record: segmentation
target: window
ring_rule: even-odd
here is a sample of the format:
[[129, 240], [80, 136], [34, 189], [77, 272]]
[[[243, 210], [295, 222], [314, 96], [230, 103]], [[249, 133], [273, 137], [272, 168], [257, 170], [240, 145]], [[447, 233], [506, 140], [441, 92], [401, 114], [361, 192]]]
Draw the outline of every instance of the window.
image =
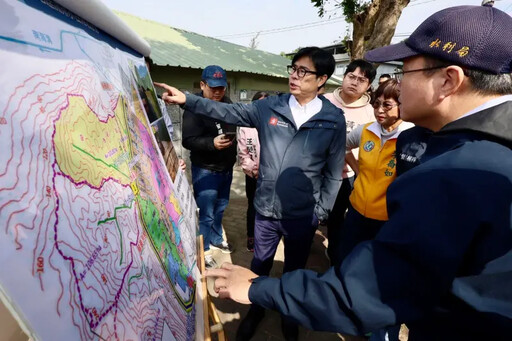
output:
[[334, 74], [337, 75], [343, 75], [346, 69], [346, 66], [343, 64], [336, 64], [335, 70]]

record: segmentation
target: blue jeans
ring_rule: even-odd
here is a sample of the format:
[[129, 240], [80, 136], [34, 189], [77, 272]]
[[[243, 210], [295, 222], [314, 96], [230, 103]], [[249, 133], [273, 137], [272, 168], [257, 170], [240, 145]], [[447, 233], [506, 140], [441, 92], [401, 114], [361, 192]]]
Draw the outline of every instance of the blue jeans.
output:
[[202, 168], [192, 165], [192, 180], [195, 200], [199, 209], [199, 232], [203, 235], [204, 241], [204, 251], [209, 250], [211, 244], [219, 244], [223, 241], [222, 232], [222, 220], [224, 211], [228, 204], [232, 179], [232, 170], [221, 172], [217, 172]]

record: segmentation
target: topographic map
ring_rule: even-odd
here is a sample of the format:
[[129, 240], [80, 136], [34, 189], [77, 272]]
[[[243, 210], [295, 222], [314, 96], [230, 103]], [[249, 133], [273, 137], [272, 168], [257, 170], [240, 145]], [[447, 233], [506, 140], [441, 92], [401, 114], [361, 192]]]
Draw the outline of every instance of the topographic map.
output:
[[147, 120], [143, 93], [151, 82], [142, 58], [128, 48], [54, 4], [35, 1], [0, 0], [0, 62], [1, 67], [0, 116], [0, 260], [0, 291], [4, 299], [36, 340], [190, 340], [194, 338], [196, 278], [194, 274], [196, 253], [195, 228], [184, 218], [179, 199], [157, 148]]

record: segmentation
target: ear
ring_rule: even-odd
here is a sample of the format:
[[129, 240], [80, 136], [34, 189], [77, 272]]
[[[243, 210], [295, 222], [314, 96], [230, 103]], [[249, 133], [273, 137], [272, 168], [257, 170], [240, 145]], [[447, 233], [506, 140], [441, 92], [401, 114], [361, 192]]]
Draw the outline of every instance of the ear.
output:
[[328, 78], [327, 75], [317, 76], [318, 87], [320, 87], [324, 84], [325, 84]]
[[439, 88], [439, 99], [442, 100], [460, 90], [465, 78], [464, 74], [464, 70], [460, 67], [455, 65], [451, 65], [443, 69], [438, 73], [441, 79], [439, 79], [440, 84]]
[[205, 90], [206, 86], [205, 82], [201, 81], [200, 82], [200, 88], [203, 92]]

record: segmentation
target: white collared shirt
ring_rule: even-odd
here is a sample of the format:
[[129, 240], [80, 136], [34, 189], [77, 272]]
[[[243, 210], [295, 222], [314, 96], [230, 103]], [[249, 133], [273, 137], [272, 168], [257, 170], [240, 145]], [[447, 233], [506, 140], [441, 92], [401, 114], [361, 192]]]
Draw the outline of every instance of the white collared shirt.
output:
[[468, 112], [462, 116], [457, 119], [457, 120], [471, 115], [484, 110], [501, 104], [508, 101], [512, 101], [512, 95], [504, 95], [491, 100], [490, 100], [479, 106]]
[[289, 100], [289, 104], [293, 118], [295, 122], [297, 129], [303, 124], [316, 114], [321, 111], [322, 107], [322, 102], [317, 96], [312, 100], [303, 106], [301, 106], [293, 95], [291, 95]]

